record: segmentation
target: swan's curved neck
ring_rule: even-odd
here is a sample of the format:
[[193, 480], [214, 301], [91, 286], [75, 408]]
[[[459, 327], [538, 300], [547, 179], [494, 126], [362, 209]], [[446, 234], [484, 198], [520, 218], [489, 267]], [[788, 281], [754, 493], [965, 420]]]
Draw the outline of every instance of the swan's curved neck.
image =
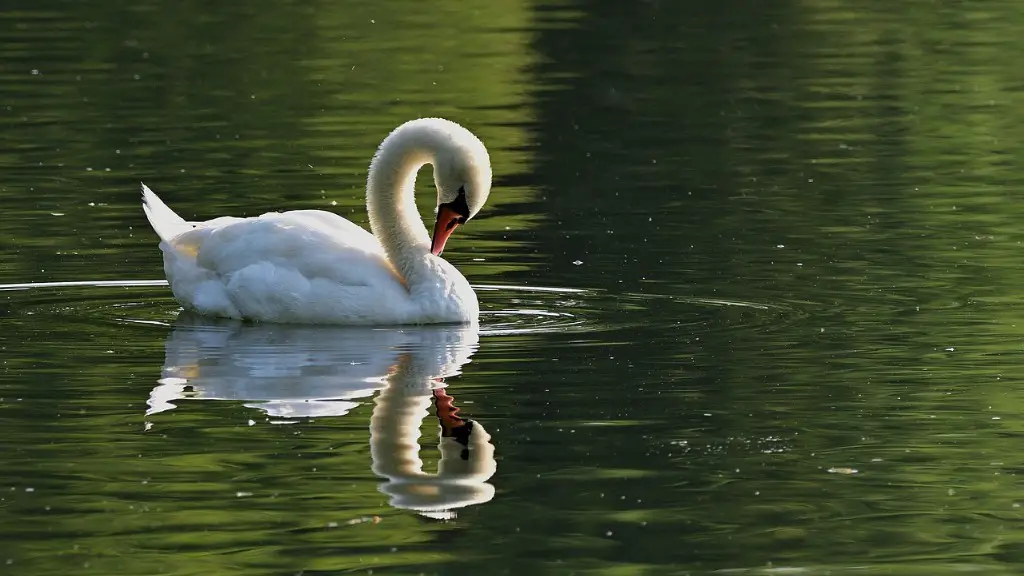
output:
[[409, 127], [404, 130], [398, 130], [385, 139], [371, 163], [367, 183], [367, 207], [371, 230], [383, 246], [391, 262], [406, 281], [412, 283], [426, 265], [426, 257], [430, 252], [430, 237], [415, 204], [414, 190], [417, 173], [426, 164], [435, 162], [436, 153], [444, 144], [444, 135], [432, 130], [421, 127]]

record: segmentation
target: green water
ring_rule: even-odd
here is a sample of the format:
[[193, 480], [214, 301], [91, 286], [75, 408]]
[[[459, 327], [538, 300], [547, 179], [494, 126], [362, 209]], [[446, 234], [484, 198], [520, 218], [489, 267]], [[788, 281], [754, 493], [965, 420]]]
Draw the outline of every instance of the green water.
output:
[[[0, 573], [19, 574], [765, 574], [1017, 574], [1024, 571], [1022, 452], [1024, 399], [1024, 4], [1012, 1], [594, 2], [448, 1], [219, 3], [11, 1], [0, 8]], [[383, 135], [408, 118], [446, 116], [471, 128], [490, 148], [496, 184], [485, 212], [453, 236], [444, 254], [478, 287], [483, 313], [480, 331], [449, 327], [395, 330], [253, 326], [183, 315], [164, 284], [157, 242], [138, 205], [143, 180], [189, 219], [302, 207], [334, 210], [364, 226], [365, 166]], [[476, 422], [469, 459], [440, 431], [438, 377], [461, 415]]]

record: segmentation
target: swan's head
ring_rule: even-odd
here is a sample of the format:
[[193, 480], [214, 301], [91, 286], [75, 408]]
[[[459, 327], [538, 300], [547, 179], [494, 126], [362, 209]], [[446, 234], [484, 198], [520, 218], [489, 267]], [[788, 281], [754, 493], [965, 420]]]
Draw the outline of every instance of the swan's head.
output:
[[492, 175], [488, 152], [482, 142], [468, 130], [457, 124], [445, 120], [431, 119], [443, 123], [447, 133], [443, 143], [436, 152], [434, 160], [434, 177], [437, 190], [437, 214], [431, 242], [431, 252], [435, 255], [440, 255], [449, 237], [458, 226], [465, 223], [476, 215], [486, 202], [490, 192]]

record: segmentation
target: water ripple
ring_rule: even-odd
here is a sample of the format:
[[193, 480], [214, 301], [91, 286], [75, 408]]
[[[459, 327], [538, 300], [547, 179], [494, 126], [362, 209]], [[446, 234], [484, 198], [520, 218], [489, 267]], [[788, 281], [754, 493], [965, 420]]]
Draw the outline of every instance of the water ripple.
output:
[[[481, 336], [497, 336], [561, 332], [592, 333], [650, 325], [653, 312], [667, 327], [685, 326], [692, 330], [715, 330], [723, 327], [707, 314], [714, 310], [735, 310], [739, 312], [726, 323], [729, 329], [777, 326], [781, 318], [798, 316], [792, 309], [781, 305], [691, 296], [627, 292], [612, 293], [605, 290], [524, 285], [478, 284], [474, 286], [481, 300]], [[69, 321], [110, 322], [125, 325], [170, 327], [181, 310], [170, 294], [162, 293], [157, 296], [145, 289], [168, 286], [166, 280], [79, 280], [75, 281], [33, 282], [0, 284], [0, 291], [8, 294], [2, 309], [4, 316], [23, 319], [44, 316], [60, 316]]]

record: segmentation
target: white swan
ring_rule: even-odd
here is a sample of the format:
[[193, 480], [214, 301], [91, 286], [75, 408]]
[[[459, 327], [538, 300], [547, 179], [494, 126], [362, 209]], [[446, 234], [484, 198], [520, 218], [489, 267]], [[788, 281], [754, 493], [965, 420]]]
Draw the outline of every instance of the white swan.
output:
[[[161, 239], [165, 272], [175, 298], [187, 309], [209, 315], [285, 323], [376, 324], [475, 323], [479, 312], [476, 294], [460, 271], [439, 256], [454, 229], [476, 215], [487, 199], [491, 184], [491, 168], [486, 147], [472, 132], [449, 120], [431, 118], [408, 121], [385, 138], [371, 162], [367, 181], [366, 200], [372, 234], [334, 213], [316, 210], [300, 210], [245, 218], [223, 217], [204, 222], [186, 222], [163, 203], [149, 188], [142, 184], [143, 208], [152, 226]], [[428, 234], [414, 203], [414, 183], [420, 167], [432, 163], [437, 194], [437, 214], [432, 237]]]

